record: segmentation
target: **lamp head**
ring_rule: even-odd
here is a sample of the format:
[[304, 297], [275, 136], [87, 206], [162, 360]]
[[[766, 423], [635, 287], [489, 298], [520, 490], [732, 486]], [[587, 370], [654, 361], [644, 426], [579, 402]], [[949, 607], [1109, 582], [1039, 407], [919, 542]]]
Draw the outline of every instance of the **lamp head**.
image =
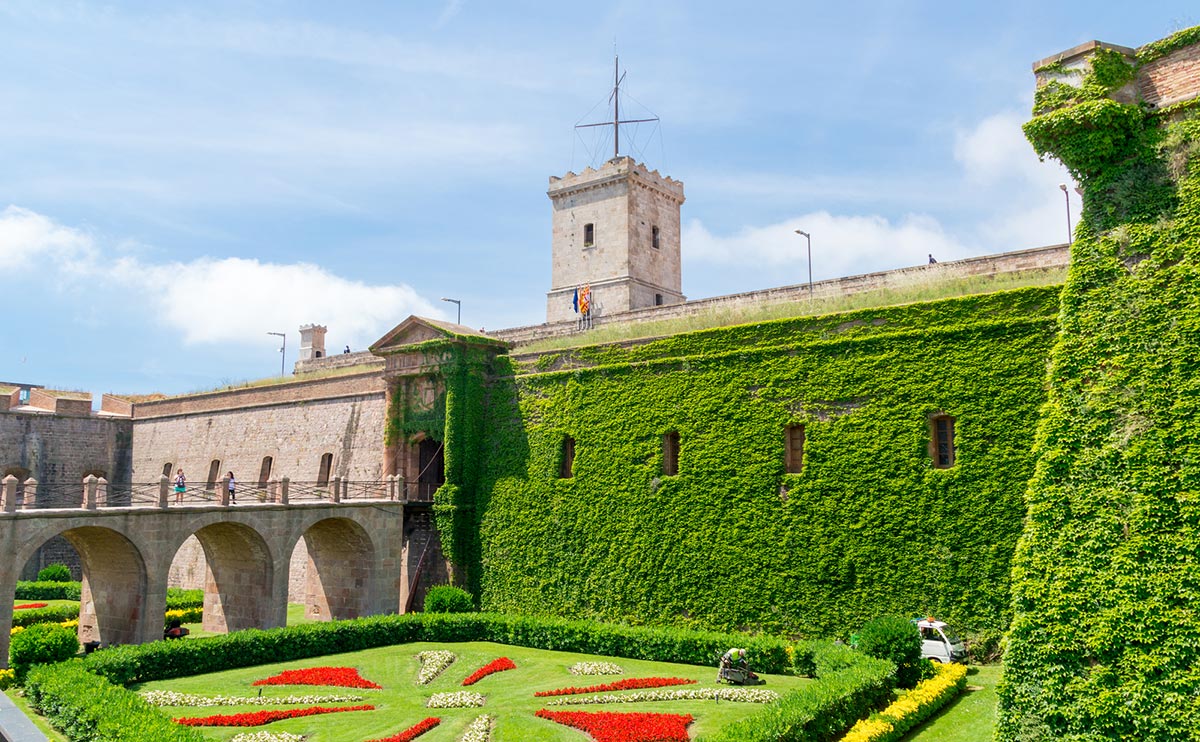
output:
[[806, 232], [802, 230], [797, 229], [796, 228], [795, 233], [806, 237], [806, 238], [810, 237], [809, 233]]
[[1065, 193], [1067, 192], [1067, 185], [1064, 183], [1060, 183], [1058, 187]]

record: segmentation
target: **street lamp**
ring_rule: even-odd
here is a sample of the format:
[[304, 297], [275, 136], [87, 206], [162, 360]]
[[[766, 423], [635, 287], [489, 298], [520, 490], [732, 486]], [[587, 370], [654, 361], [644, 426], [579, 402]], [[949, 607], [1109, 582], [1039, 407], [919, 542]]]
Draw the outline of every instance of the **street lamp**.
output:
[[268, 335], [277, 336], [282, 338], [282, 345], [279, 352], [281, 353], [281, 368], [280, 377], [284, 376], [284, 367], [286, 352], [286, 334], [277, 332], [267, 332]]
[[809, 297], [812, 302], [813, 297], [812, 265], [811, 258], [811, 235], [805, 231], [797, 229], [795, 233], [805, 237], [807, 242], [807, 249], [808, 269], [809, 279], [808, 283], [809, 289]]
[[1066, 211], [1068, 231], [1068, 244], [1073, 243], [1073, 232], [1071, 220], [1069, 194], [1067, 186], [1065, 183], [1060, 183], [1059, 187], [1064, 194], [1066, 205]]
[[461, 324], [461, 300], [451, 298], [447, 298], [443, 297], [441, 301], [457, 304], [457, 324]]

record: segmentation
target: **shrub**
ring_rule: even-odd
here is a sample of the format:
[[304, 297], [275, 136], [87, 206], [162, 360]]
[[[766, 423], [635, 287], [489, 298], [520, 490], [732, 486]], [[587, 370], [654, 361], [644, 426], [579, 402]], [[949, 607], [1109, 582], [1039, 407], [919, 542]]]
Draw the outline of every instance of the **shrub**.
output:
[[167, 611], [195, 608], [202, 608], [204, 603], [204, 591], [201, 589], [184, 589], [171, 587], [167, 589], [166, 604]]
[[22, 610], [14, 613], [12, 621], [12, 626], [29, 626], [42, 623], [59, 623], [79, 618], [79, 605], [57, 605], [42, 608]]
[[75, 632], [57, 623], [44, 623], [31, 626], [20, 632], [11, 636], [9, 661], [18, 681], [22, 681], [32, 665], [57, 663], [72, 657], [79, 651], [79, 643]]
[[70, 570], [66, 565], [60, 564], [50, 564], [39, 571], [37, 575], [37, 581], [42, 582], [72, 582], [72, 577]]
[[959, 694], [964, 689], [967, 669], [963, 664], [939, 665], [930, 679], [925, 680], [910, 692], [900, 697], [881, 712], [867, 719], [859, 721], [842, 740], [842, 742], [895, 742], [920, 723], [929, 718]]
[[81, 583], [68, 581], [61, 582], [25, 581], [18, 581], [15, 589], [14, 598], [18, 600], [81, 600]]
[[145, 740], [160, 742], [202, 742], [206, 739], [199, 731], [178, 725], [135, 693], [114, 685], [105, 679], [87, 671], [78, 660], [51, 666], [39, 666], [30, 671], [25, 683], [25, 691], [30, 703], [70, 740], [104, 740], [108, 742], [141, 742]]
[[474, 611], [474, 604], [470, 594], [460, 588], [448, 585], [440, 585], [431, 588], [427, 591], [424, 603], [424, 611], [430, 613], [466, 613]]
[[5, 690], [13, 685], [15, 681], [15, 672], [11, 669], [0, 669], [0, 691]]
[[920, 681], [923, 674], [922, 642], [919, 630], [910, 620], [894, 616], [884, 616], [872, 620], [865, 624], [859, 634], [857, 648], [869, 656], [892, 661], [896, 666], [897, 685], [902, 688], [912, 688]]
[[203, 621], [203, 611], [202, 607], [192, 607], [190, 608], [177, 609], [165, 611], [164, 619], [164, 628], [169, 628], [172, 622], [177, 620], [181, 623], [197, 623]]

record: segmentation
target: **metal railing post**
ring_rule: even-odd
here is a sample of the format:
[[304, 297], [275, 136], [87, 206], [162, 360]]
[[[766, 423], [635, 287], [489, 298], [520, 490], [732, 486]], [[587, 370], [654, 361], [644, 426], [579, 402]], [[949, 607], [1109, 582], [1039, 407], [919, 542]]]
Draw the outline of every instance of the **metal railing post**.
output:
[[278, 494], [278, 503], [287, 505], [289, 501], [289, 494], [290, 478], [285, 476], [280, 481], [280, 486]]
[[32, 509], [37, 507], [37, 493], [38, 483], [35, 478], [31, 477], [25, 481], [24, 496], [24, 509]]

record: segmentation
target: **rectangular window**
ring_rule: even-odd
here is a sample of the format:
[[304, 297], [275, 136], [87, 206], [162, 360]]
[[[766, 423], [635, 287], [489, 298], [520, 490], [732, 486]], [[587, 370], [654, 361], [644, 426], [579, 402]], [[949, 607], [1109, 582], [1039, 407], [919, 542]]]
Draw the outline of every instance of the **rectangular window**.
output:
[[652, 226], [652, 246], [655, 250], [660, 248], [660, 231], [658, 226]]
[[931, 454], [936, 468], [950, 468], [954, 466], [955, 460], [955, 419], [947, 415], [936, 415], [931, 420]]
[[655, 293], [655, 306], [662, 306], [664, 302], [663, 301], [663, 295]]
[[679, 453], [680, 439], [678, 431], [667, 432], [663, 437], [663, 455], [662, 472], [664, 476], [674, 476], [678, 474], [679, 468]]
[[803, 424], [796, 424], [787, 426], [785, 438], [786, 452], [786, 472], [791, 473], [801, 473], [803, 466], [805, 435], [805, 429]]
[[327, 453], [323, 454], [320, 460], [317, 481], [317, 487], [323, 487], [328, 486], [331, 471], [332, 457], [332, 453]]
[[565, 479], [573, 477], [573, 465], [575, 454], [575, 440], [569, 435], [563, 437], [560, 466], [559, 471], [559, 478]]
[[583, 247], [592, 247], [594, 244], [595, 233], [594, 224], [590, 223], [584, 224], [584, 230]]

